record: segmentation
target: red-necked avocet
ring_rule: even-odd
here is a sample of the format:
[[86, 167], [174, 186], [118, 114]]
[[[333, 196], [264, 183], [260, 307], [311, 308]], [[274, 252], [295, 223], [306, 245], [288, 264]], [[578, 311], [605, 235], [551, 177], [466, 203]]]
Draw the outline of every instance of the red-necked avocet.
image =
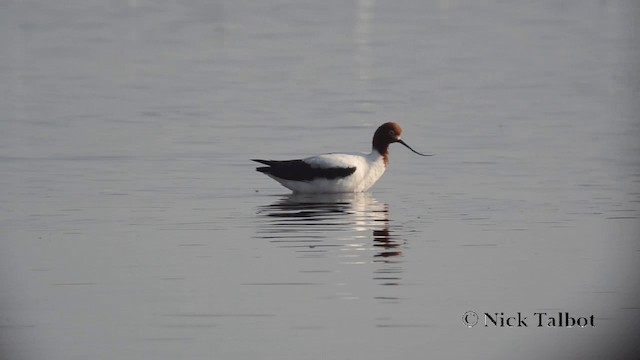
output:
[[264, 173], [295, 193], [329, 193], [362, 192], [367, 191], [383, 174], [388, 166], [389, 158], [388, 148], [391, 143], [399, 143], [405, 146], [418, 155], [429, 156], [433, 154], [423, 154], [414, 150], [401, 139], [402, 128], [395, 122], [387, 122], [379, 127], [374, 134], [372, 144], [372, 150], [370, 154], [360, 153], [355, 154], [347, 153], [332, 153], [309, 157], [303, 159], [279, 161], [271, 160], [251, 159], [268, 166], [256, 167], [257, 171]]

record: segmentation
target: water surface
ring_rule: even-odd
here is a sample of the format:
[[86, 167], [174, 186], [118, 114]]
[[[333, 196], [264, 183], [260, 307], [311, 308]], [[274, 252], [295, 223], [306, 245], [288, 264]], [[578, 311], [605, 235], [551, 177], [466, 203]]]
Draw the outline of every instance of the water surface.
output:
[[[634, 354], [632, 336], [637, 333], [640, 190], [637, 42], [637, 7], [633, 1], [545, 1], [514, 5], [501, 2], [411, 1], [299, 2], [295, 1], [193, 2], [11, 1], [0, 4], [0, 349], [6, 359], [371, 359], [480, 358], [486, 359], [607, 358]], [[369, 151], [374, 128], [392, 119], [404, 126], [404, 139], [418, 151], [437, 154], [425, 159], [392, 144], [390, 169], [370, 193], [332, 196], [296, 196], [255, 170], [251, 158], [289, 159], [333, 151]], [[595, 316], [594, 328], [534, 328], [466, 327], [461, 320], [466, 311], [512, 314], [542, 312]]]

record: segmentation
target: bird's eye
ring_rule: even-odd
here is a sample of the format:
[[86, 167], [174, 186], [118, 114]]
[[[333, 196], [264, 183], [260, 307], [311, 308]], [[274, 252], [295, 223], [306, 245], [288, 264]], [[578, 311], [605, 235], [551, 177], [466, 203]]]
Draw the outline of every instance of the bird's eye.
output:
[[395, 136], [396, 134], [394, 130], [389, 130], [389, 135], [391, 136]]

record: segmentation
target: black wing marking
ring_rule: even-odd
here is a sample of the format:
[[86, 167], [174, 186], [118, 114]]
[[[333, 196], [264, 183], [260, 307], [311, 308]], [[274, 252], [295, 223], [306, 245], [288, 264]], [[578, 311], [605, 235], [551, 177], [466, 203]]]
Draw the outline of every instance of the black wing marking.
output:
[[356, 167], [345, 167], [319, 168], [313, 167], [302, 160], [293, 160], [277, 161], [271, 160], [252, 159], [252, 160], [269, 166], [260, 167], [256, 168], [257, 171], [271, 175], [285, 180], [302, 181], [311, 181], [320, 178], [330, 179], [343, 178], [351, 175], [356, 171]]

